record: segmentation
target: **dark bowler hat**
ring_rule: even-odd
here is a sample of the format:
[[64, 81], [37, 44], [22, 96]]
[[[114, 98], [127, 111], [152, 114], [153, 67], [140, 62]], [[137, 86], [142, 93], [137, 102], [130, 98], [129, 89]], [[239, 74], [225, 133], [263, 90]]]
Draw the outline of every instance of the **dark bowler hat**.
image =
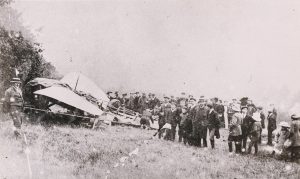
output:
[[250, 98], [246, 97], [244, 97], [239, 100], [241, 101], [246, 101]]

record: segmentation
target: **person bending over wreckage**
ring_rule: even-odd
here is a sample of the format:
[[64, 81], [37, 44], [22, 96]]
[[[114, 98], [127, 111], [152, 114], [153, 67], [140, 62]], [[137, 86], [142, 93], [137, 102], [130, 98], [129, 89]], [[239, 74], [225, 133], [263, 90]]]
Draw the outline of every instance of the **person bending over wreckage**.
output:
[[272, 154], [275, 158], [282, 159], [287, 159], [289, 154], [290, 144], [287, 143], [289, 143], [290, 131], [290, 125], [286, 122], [282, 122], [278, 125], [282, 127], [281, 128], [280, 130], [276, 132], [275, 137], [275, 144], [273, 149]]
[[154, 121], [152, 117], [152, 110], [148, 109], [144, 109], [143, 114], [142, 112], [142, 116], [140, 122], [141, 128], [145, 129], [149, 129], [150, 127], [150, 122], [151, 120], [152, 125]]

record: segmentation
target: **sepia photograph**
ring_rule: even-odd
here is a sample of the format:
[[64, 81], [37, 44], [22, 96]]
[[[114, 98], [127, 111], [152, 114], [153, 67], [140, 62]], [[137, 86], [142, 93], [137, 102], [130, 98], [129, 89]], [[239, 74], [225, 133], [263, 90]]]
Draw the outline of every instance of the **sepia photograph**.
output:
[[0, 0], [0, 179], [217, 179], [272, 179], [300, 179], [300, 1], [296, 0], [116, 0]]

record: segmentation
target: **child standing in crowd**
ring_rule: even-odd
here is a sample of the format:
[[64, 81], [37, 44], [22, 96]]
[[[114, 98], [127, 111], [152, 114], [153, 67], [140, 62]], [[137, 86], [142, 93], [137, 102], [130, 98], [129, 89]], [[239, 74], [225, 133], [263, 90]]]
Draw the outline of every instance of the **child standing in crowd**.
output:
[[250, 121], [250, 125], [249, 136], [251, 141], [250, 142], [248, 148], [248, 154], [251, 154], [252, 147], [254, 146], [255, 150], [255, 154], [259, 153], [258, 152], [258, 144], [260, 136], [260, 132], [262, 127], [261, 126], [261, 122], [260, 113], [256, 112], [254, 112], [252, 117]]
[[220, 127], [220, 122], [218, 117], [218, 113], [214, 110], [213, 105], [212, 103], [208, 103], [207, 106], [209, 108], [207, 116], [208, 120], [209, 137], [211, 145], [211, 148], [213, 149], [215, 148], [215, 144], [214, 139], [217, 129], [218, 131]]
[[232, 143], [233, 142], [235, 143], [235, 147], [236, 153], [241, 153], [241, 138], [242, 132], [241, 128], [242, 118], [240, 111], [240, 107], [237, 105], [233, 105], [231, 109], [232, 109], [233, 114], [229, 125], [229, 132], [228, 141], [229, 151], [231, 155], [233, 150]]
[[287, 157], [288, 153], [288, 150], [285, 145], [284, 145], [289, 138], [290, 134], [289, 128], [290, 130], [290, 125], [286, 122], [282, 122], [278, 125], [282, 127], [281, 128], [280, 130], [276, 132], [275, 139], [276, 144], [275, 145], [272, 154], [274, 157], [277, 154], [279, 154], [279, 157], [283, 158]]

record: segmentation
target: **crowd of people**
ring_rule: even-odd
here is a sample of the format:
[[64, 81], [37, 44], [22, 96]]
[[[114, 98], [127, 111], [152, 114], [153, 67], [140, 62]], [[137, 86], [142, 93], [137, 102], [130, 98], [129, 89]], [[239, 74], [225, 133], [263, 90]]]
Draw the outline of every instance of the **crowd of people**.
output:
[[[146, 93], [130, 93], [129, 97], [123, 93], [121, 98], [118, 93], [107, 92], [110, 101], [114, 100], [119, 102], [121, 107], [124, 107], [133, 111], [141, 116], [140, 124], [142, 128], [149, 128], [151, 123], [158, 122], [158, 130], [154, 136], [158, 135], [158, 138], [170, 141], [175, 141], [177, 133], [178, 137], [178, 142], [183, 142], [184, 144], [199, 147], [208, 147], [208, 140], [212, 149], [215, 149], [215, 139], [220, 139], [220, 128], [225, 127], [228, 131], [228, 151], [231, 156], [234, 148], [237, 154], [251, 154], [254, 146], [254, 153], [257, 154], [259, 145], [262, 141], [262, 129], [266, 127], [268, 132], [267, 137], [267, 144], [273, 147], [272, 155], [294, 160], [300, 162], [300, 113], [296, 113], [291, 116], [291, 122], [281, 122], [279, 125], [281, 129], [275, 133], [275, 140], [273, 140], [273, 134], [277, 127], [277, 112], [273, 105], [267, 109], [268, 114], [265, 116], [262, 106], [256, 106], [249, 98], [244, 97], [239, 100], [233, 98], [231, 102], [223, 101], [216, 97], [208, 99], [203, 96], [197, 99], [191, 95], [181, 94], [182, 97], [164, 96], [162, 101], [150, 92], [147, 97]], [[20, 87], [21, 82], [19, 78], [13, 78], [11, 85], [5, 92], [5, 97], [3, 103], [13, 122], [15, 135], [19, 138], [22, 121], [22, 115], [23, 99]], [[246, 142], [250, 139], [250, 143]]]
[[[186, 145], [190, 145], [198, 147], [208, 147], [208, 139], [210, 142], [210, 147], [215, 149], [215, 139], [221, 138], [219, 130], [222, 126], [228, 129], [228, 149], [230, 156], [234, 153], [241, 154], [251, 154], [254, 147], [254, 154], [258, 154], [258, 148], [262, 141], [262, 129], [267, 128], [267, 145], [273, 146], [274, 150], [272, 151], [271, 155], [282, 157], [286, 159], [300, 160], [300, 114], [293, 114], [291, 124], [284, 122], [280, 122], [281, 131], [276, 131], [275, 140], [273, 140], [274, 132], [277, 128], [277, 112], [273, 104], [266, 110], [268, 114], [264, 114], [263, 106], [256, 106], [248, 97], [244, 97], [239, 100], [233, 99], [229, 102], [220, 100], [216, 97], [207, 100], [203, 95], [198, 100], [191, 95], [186, 96], [183, 92], [180, 97], [169, 96], [164, 96], [163, 100], [159, 100], [155, 95], [150, 93], [148, 96], [144, 93], [130, 93], [129, 97], [123, 93], [121, 98], [116, 91], [114, 97], [110, 91], [108, 95], [110, 99], [118, 99], [124, 107], [135, 111], [141, 114], [141, 126], [146, 128], [157, 119], [159, 127], [157, 133], [159, 138], [166, 140], [175, 141], [176, 132], [178, 135], [178, 141], [182, 142]], [[246, 142], [250, 139], [249, 143]]]

